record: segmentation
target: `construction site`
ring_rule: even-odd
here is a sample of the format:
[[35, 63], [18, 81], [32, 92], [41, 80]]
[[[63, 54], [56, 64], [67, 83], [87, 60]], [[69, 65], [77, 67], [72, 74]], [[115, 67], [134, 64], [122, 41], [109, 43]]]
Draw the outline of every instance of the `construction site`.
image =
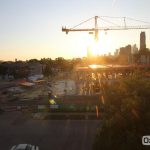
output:
[[[139, 56], [139, 60], [138, 64], [130, 63], [125, 65], [119, 64], [99, 64], [91, 63], [95, 57], [91, 55], [87, 56], [89, 64], [76, 66], [74, 70], [69, 72], [56, 72], [55, 76], [49, 77], [44, 77], [42, 73], [31, 76], [25, 79], [6, 81], [1, 82], [0, 89], [1, 89], [0, 96], [0, 146], [5, 150], [9, 148], [16, 143], [32, 143], [40, 146], [41, 149], [48, 150], [49, 148], [58, 150], [81, 149], [91, 150], [95, 135], [97, 130], [104, 118], [105, 112], [105, 91], [113, 86], [118, 84], [119, 81], [128, 77], [132, 77], [136, 71], [144, 72], [143, 77], [148, 80], [150, 79], [150, 55], [147, 53], [143, 53]], [[94, 40], [96, 43], [99, 39], [99, 32], [102, 31], [108, 32], [111, 30], [143, 30], [150, 29], [150, 27], [147, 22], [144, 22], [130, 18], [124, 17], [118, 18], [123, 20], [123, 26], [119, 25], [107, 20], [107, 18], [112, 18], [108, 16], [95, 16], [71, 28], [62, 27], [62, 32], [68, 33], [73, 32], [87, 32], [94, 35]], [[90, 20], [94, 20], [94, 27], [90, 28], [78, 28]], [[126, 21], [130, 20], [144, 23], [144, 25], [133, 25], [129, 26]], [[113, 25], [114, 26], [105, 26], [99, 27], [98, 23], [98, 19]], [[146, 48], [146, 43], [145, 45], [141, 39], [141, 51]], [[9, 145], [5, 142], [9, 141]]]

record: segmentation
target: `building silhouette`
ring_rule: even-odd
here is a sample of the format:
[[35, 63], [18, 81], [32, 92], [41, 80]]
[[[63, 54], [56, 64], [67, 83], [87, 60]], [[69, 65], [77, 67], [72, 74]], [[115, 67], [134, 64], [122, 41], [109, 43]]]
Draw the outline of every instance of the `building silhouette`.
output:
[[137, 52], [134, 56], [134, 62], [139, 63], [137, 64], [148, 65], [150, 64], [150, 52], [148, 48], [146, 48], [146, 37], [145, 32], [141, 32], [140, 35], [140, 48], [138, 52], [138, 54]]
[[131, 58], [132, 60], [131, 55], [131, 45], [126, 45], [128, 46], [122, 47], [120, 49], [119, 54], [120, 60], [121, 58], [121, 63], [129, 63], [127, 64], [131, 63]]
[[118, 56], [119, 54], [119, 49], [116, 49], [115, 53], [114, 51], [114, 56]]
[[140, 50], [146, 49], [146, 37], [145, 32], [141, 32], [140, 35]]
[[137, 54], [138, 53], [138, 49], [136, 45], [137, 44], [134, 44], [131, 49], [131, 53], [133, 54]]

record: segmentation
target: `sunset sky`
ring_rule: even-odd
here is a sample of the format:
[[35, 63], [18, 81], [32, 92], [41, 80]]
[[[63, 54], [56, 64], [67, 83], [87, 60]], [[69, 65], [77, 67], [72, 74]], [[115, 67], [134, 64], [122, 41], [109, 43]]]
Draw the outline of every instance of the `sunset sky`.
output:
[[[15, 60], [15, 58], [19, 59], [24, 60], [35, 58], [39, 59], [45, 57], [45, 58], [49, 57], [53, 58], [59, 57], [70, 58], [81, 57], [86, 56], [87, 47], [91, 46], [93, 39], [93, 35], [90, 35], [86, 32], [72, 32], [67, 35], [61, 31], [62, 26], [72, 27], [89, 18], [96, 16], [110, 16], [129, 17], [148, 22], [150, 22], [149, 8], [150, 4], [150, 0], [0, 0], [0, 60]], [[108, 31], [106, 35], [104, 31], [100, 32], [99, 37], [99, 49], [98, 54], [102, 54], [110, 52], [113, 53], [117, 49], [122, 46], [126, 46], [128, 44], [136, 44], [139, 48], [139, 37], [141, 30], [129, 30], [127, 31]], [[150, 48], [150, 30], [143, 30], [146, 31], [146, 35], [147, 47]], [[89, 24], [94, 26], [94, 20]], [[100, 27], [101, 21], [98, 22]], [[114, 23], [118, 23], [115, 19]], [[82, 27], [84, 28], [84, 24]]]

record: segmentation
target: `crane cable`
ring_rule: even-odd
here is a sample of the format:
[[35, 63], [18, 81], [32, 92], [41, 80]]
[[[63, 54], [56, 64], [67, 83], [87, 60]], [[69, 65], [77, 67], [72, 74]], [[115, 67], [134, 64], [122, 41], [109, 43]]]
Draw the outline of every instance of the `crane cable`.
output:
[[93, 19], [95, 17], [91, 17], [93, 18], [90, 18], [82, 22], [77, 25], [76, 25], [70, 29], [73, 29], [89, 21]]
[[[148, 22], [140, 20], [135, 19], [128, 17], [121, 17], [107, 16], [98, 16], [98, 18], [105, 22], [112, 24], [118, 27], [122, 27], [121, 26], [113, 22], [109, 21], [103, 18], [106, 18], [119, 19], [123, 19], [124, 21], [125, 26], [127, 27], [126, 24], [126, 20], [130, 20], [138, 22], [140, 22], [150, 25], [150, 22]], [[69, 29], [74, 29], [79, 26], [95, 18], [96, 17], [92, 17], [76, 25]]]
[[121, 26], [117, 24], [107, 20], [99, 17], [99, 19], [103, 20], [103, 21], [114, 25], [119, 27]]
[[149, 24], [150, 26], [150, 22], [147, 22], [135, 19], [128, 17], [126, 17], [127, 19], [135, 21], [140, 22], [147, 24]]

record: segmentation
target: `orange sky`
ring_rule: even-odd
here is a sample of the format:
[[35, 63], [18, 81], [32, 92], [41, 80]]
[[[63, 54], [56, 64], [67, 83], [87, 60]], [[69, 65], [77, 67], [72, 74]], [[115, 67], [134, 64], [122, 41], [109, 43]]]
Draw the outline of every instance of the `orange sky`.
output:
[[[96, 15], [101, 16], [128, 16], [133, 18], [142, 20], [150, 22], [149, 10], [150, 2], [149, 0], [144, 1], [138, 0], [128, 0], [124, 1], [116, 0], [118, 1], [110, 0], [101, 1], [97, 0], [92, 1], [90, 0], [62, 0], [64, 1], [57, 0], [53, 1], [45, 0], [28, 0], [24, 1], [16, 0], [9, 0], [5, 1], [0, 1], [0, 18], [1, 22], [0, 27], [0, 60], [15, 60], [15, 58], [19, 59], [24, 60], [35, 58], [39, 59], [45, 57], [52, 57], [50, 58], [62, 57], [67, 58], [82, 57], [86, 56], [87, 52], [87, 46], [96, 47], [92, 45], [93, 40], [93, 36], [88, 34], [87, 32], [74, 32], [67, 35], [61, 31], [62, 26], [72, 27], [77, 24], [87, 19]], [[99, 54], [108, 54], [108, 51], [112, 53], [117, 49], [122, 46], [126, 46], [128, 44], [136, 44], [139, 48], [139, 38], [141, 30], [127, 30], [125, 31], [108, 31], [106, 35], [103, 31], [99, 33], [99, 43], [95, 51], [93, 47], [93, 52]], [[150, 48], [150, 31], [146, 30], [147, 47]], [[91, 27], [94, 27], [94, 19], [90, 24]], [[98, 22], [98, 24], [101, 25], [102, 21]], [[127, 25], [131, 22], [127, 21]], [[82, 28], [86, 27], [86, 23]]]

